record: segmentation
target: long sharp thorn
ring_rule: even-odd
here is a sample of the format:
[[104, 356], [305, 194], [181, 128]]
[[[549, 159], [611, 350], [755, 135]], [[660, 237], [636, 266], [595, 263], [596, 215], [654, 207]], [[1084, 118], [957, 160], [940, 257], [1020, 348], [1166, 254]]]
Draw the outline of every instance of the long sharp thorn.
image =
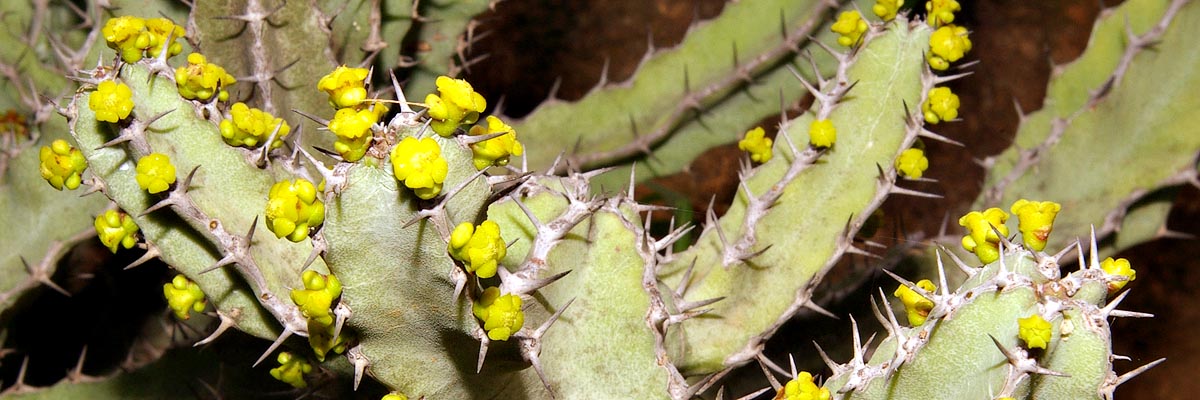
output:
[[935, 255], [937, 262], [939, 282], [941, 286], [941, 291], [943, 296], [949, 296], [948, 284], [947, 283], [945, 270], [941, 255], [940, 250], [935, 250]]
[[1079, 240], [1076, 240], [1052, 256], [1056, 263], [1061, 261], [1070, 251], [1080, 246]]
[[482, 369], [487, 353], [490, 342], [490, 339], [485, 336], [481, 340], [480, 350], [478, 354], [477, 367], [476, 373], [479, 373]]
[[1160, 364], [1166, 360], [1166, 358], [1160, 358], [1156, 360], [1146, 364], [1140, 367], [1125, 373], [1118, 377], [1117, 382], [1113, 386], [1118, 386], [1122, 384], [1152, 368]]
[[158, 257], [161, 254], [157, 247], [152, 245], [148, 245], [145, 253], [137, 259], [122, 269], [125, 270], [129, 270], [145, 263], [146, 262]]
[[850, 319], [852, 324], [852, 329], [854, 361], [857, 364], [864, 364], [862, 343], [857, 323], [853, 315], [850, 315]]
[[231, 253], [222, 258], [216, 262], [211, 266], [204, 269], [199, 272], [199, 274], [204, 274], [218, 269], [225, 266], [235, 264], [236, 257]]
[[234, 326], [235, 322], [234, 319], [218, 310], [217, 315], [220, 322], [214, 332], [204, 339], [197, 342], [192, 347], [198, 347], [212, 342], [230, 328]]
[[772, 388], [776, 390], [780, 390], [783, 386], [774, 376], [774, 374], [768, 366], [767, 362], [765, 362], [765, 358], [760, 352], [755, 358], [759, 361], [758, 363], [764, 375], [767, 379]]
[[944, 197], [938, 194], [928, 193], [908, 189], [893, 185], [889, 191], [892, 194], [902, 195], [906, 195], [918, 197], [940, 199]]
[[535, 330], [532, 336], [535, 340], [541, 338], [546, 332], [559, 318], [570, 305], [574, 302], [576, 298], [572, 298], [561, 307], [549, 318], [540, 326]]
[[802, 304], [802, 307], [807, 308], [817, 313], [828, 317], [836, 320], [840, 319], [833, 313], [817, 304], [810, 299]]
[[257, 366], [259, 364], [277, 349], [293, 332], [288, 328], [286, 326], [277, 338], [268, 348], [255, 362], [252, 366], [252, 368]]
[[1097, 241], [1095, 229], [1094, 224], [1091, 228], [1090, 241], [1090, 253], [1089, 260], [1092, 268], [1099, 268], [1100, 264], [1099, 257], [1099, 253], [1097, 249]]
[[758, 390], [754, 392], [750, 393], [745, 396], [740, 397], [736, 400], [746, 400], [758, 398], [758, 396], [772, 389], [771, 387], [767, 387]]
[[529, 361], [542, 382], [551, 399], [557, 398], [553, 390], [550, 385], [550, 383], [545, 374], [542, 366], [540, 362], [540, 358], [536, 355], [529, 357]]

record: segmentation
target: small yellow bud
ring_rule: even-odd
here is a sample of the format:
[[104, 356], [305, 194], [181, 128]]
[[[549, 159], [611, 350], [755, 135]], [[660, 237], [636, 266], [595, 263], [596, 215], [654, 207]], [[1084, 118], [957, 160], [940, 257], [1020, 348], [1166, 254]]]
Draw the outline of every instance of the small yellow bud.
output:
[[820, 120], [814, 120], [810, 126], [809, 134], [810, 138], [810, 143], [813, 147], [824, 148], [832, 147], [836, 143], [837, 134], [836, 129], [830, 120], [825, 119]]
[[830, 28], [831, 31], [840, 35], [837, 40], [840, 45], [848, 47], [854, 47], [861, 41], [863, 36], [869, 30], [869, 25], [857, 11], [846, 11], [839, 14], [837, 21]]
[[100, 240], [111, 252], [116, 253], [119, 247], [123, 247], [127, 249], [132, 248], [137, 242], [137, 233], [139, 229], [131, 216], [114, 210], [109, 210], [95, 218], [94, 226]]
[[744, 139], [738, 142], [739, 149], [748, 152], [752, 161], [759, 163], [765, 163], [771, 159], [773, 154], [772, 150], [773, 140], [765, 136], [765, 130], [761, 127], [757, 127], [745, 133]]
[[330, 105], [336, 109], [356, 107], [366, 99], [367, 93], [365, 86], [365, 81], [369, 74], [369, 70], [362, 68], [352, 68], [341, 65], [329, 74], [321, 78], [317, 85], [318, 90], [328, 93]]
[[428, 137], [418, 140], [412, 137], [406, 137], [393, 148], [390, 157], [396, 179], [404, 183], [405, 187], [411, 188], [419, 198], [427, 200], [435, 197], [440, 193], [444, 181], [448, 173], [448, 163], [441, 155], [441, 149], [435, 140]]
[[1061, 204], [1049, 201], [1036, 202], [1023, 199], [1018, 199], [1009, 210], [1018, 217], [1018, 228], [1022, 235], [1023, 241], [1028, 248], [1037, 251], [1041, 251], [1045, 248], [1049, 234], [1053, 229], [1053, 224], [1057, 214], [1061, 209]]
[[928, 168], [929, 162], [925, 156], [923, 150], [916, 148], [912, 148], [904, 150], [899, 157], [895, 160], [895, 165], [900, 175], [912, 179], [920, 179]]
[[1019, 338], [1025, 342], [1027, 348], [1032, 349], [1037, 348], [1046, 349], [1052, 335], [1052, 329], [1051, 324], [1036, 313], [1029, 317], [1018, 319], [1019, 327]]
[[[905, 308], [909, 323], [915, 327], [923, 324], [934, 306], [933, 302], [910, 288], [906, 285], [900, 284], [893, 295], [900, 299]], [[916, 282], [916, 286], [929, 293], [933, 293], [937, 288], [929, 279]]]
[[312, 372], [313, 366], [303, 359], [288, 352], [282, 352], [278, 355], [277, 360], [281, 365], [269, 371], [271, 376], [296, 388], [304, 388], [308, 386], [303, 376]]
[[479, 301], [473, 305], [473, 313], [479, 320], [484, 321], [484, 329], [491, 340], [505, 341], [513, 334], [520, 330], [524, 321], [524, 315], [521, 309], [522, 301], [519, 296], [509, 294], [501, 295], [498, 287], [490, 287], [484, 291]]
[[151, 194], [159, 193], [167, 190], [176, 180], [176, 169], [171, 163], [167, 155], [160, 153], [152, 153], [138, 160], [136, 168], [136, 181], [141, 188], [146, 190]]
[[87, 166], [87, 162], [81, 151], [64, 140], [59, 139], [52, 142], [50, 146], [43, 146], [39, 153], [40, 162], [39, 169], [42, 177], [53, 187], [58, 190], [62, 190], [64, 186], [71, 191], [78, 188], [82, 182], [81, 175]]
[[95, 113], [97, 120], [114, 123], [124, 119], [130, 115], [134, 106], [131, 89], [123, 83], [115, 82], [111, 80], [106, 80], [99, 83], [96, 90], [89, 95], [89, 108]]
[[[1010, 215], [999, 208], [989, 208], [983, 212], [973, 211], [960, 218], [959, 225], [967, 228], [968, 234], [962, 238], [962, 244], [965, 249], [974, 253], [985, 264], [999, 260], [999, 242], [1001, 236], [1007, 236], [1009, 231], [1005, 223]], [[995, 232], [999, 231], [1000, 235]]]
[[785, 384], [777, 393], [774, 400], [827, 400], [831, 399], [831, 393], [829, 389], [816, 386], [814, 377], [808, 371], [802, 371], [796, 377]]
[[453, 231], [448, 246], [448, 251], [454, 259], [464, 262], [467, 271], [474, 273], [480, 278], [491, 278], [497, 273], [498, 262], [506, 256], [506, 244], [501, 235], [499, 225], [491, 220], [486, 220], [477, 227], [468, 222], [460, 223]]
[[190, 318], [189, 309], [198, 312], [202, 312], [205, 307], [205, 296], [203, 292], [196, 283], [191, 281], [181, 274], [175, 276], [171, 283], [163, 284], [163, 292], [169, 306], [174, 312], [177, 318], [181, 320], [186, 320]]
[[1100, 267], [1109, 277], [1108, 287], [1110, 295], [1122, 289], [1128, 282], [1135, 280], [1136, 276], [1136, 271], [1132, 269], [1129, 261], [1124, 258], [1113, 259], [1111, 256], [1101, 262]]
[[495, 116], [486, 117], [487, 128], [478, 125], [471, 128], [469, 134], [473, 136], [501, 133], [506, 133], [497, 137], [470, 145], [473, 152], [473, 164], [479, 170], [492, 166], [504, 166], [508, 164], [511, 156], [519, 156], [523, 154], [523, 146], [518, 140], [514, 129]]
[[956, 119], [958, 115], [958, 110], [960, 103], [958, 96], [951, 91], [948, 87], [935, 87], [929, 91], [927, 100], [922, 106], [923, 115], [926, 122], [932, 124], [936, 124], [942, 121], [947, 121]]

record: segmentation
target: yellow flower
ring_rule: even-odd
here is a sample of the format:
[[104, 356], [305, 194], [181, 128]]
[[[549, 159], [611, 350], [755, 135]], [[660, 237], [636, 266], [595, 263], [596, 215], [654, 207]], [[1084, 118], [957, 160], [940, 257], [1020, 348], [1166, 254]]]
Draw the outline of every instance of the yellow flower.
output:
[[923, 150], [916, 148], [911, 148], [903, 151], [899, 157], [895, 160], [895, 166], [902, 176], [912, 179], [920, 179], [928, 168], [929, 164], [928, 160], [925, 156]]
[[392, 392], [382, 397], [381, 400], [408, 400], [408, 397], [403, 394], [396, 392]]
[[308, 386], [303, 376], [312, 372], [313, 366], [303, 359], [285, 351], [280, 353], [276, 360], [282, 365], [270, 370], [271, 376], [296, 388], [304, 388]]
[[813, 375], [806, 371], [802, 371], [796, 377], [785, 384], [781, 391], [775, 397], [775, 399], [786, 400], [829, 400], [831, 397], [831, 392], [826, 388], [819, 387], [815, 384]]
[[440, 193], [444, 181], [448, 173], [448, 163], [441, 155], [441, 150], [436, 141], [428, 137], [418, 140], [412, 137], [406, 137], [392, 149], [390, 157], [396, 179], [403, 182], [406, 187], [413, 190], [418, 197], [426, 200], [434, 198]]
[[[1108, 275], [1112, 277], [1109, 281], [1108, 286], [1110, 294], [1120, 290], [1129, 282], [1135, 280], [1136, 276], [1136, 271], [1132, 268], [1128, 260], [1124, 258], [1113, 259], [1111, 256], [1101, 262], [1100, 268]], [[1123, 277], [1128, 279], [1120, 279], [1116, 277]]]
[[187, 320], [190, 318], [189, 309], [199, 312], [203, 311], [205, 307], [205, 296], [203, 292], [196, 283], [191, 281], [181, 274], [175, 276], [171, 283], [163, 284], [163, 292], [169, 306], [174, 312], [177, 318], [183, 320]]
[[936, 124], [942, 121], [947, 121], [956, 119], [958, 115], [958, 110], [960, 103], [958, 96], [951, 91], [948, 87], [937, 87], [930, 90], [927, 101], [922, 106], [923, 113], [925, 121], [931, 124]]
[[137, 62], [143, 58], [144, 49], [150, 46], [151, 39], [149, 34], [146, 30], [145, 20], [141, 18], [132, 16], [122, 16], [116, 18], [112, 18], [107, 21], [101, 32], [105, 39], [108, 47], [118, 51], [124, 61], [130, 63]]
[[1019, 327], [1019, 338], [1025, 342], [1027, 348], [1032, 349], [1037, 348], [1046, 349], [1052, 335], [1052, 331], [1051, 324], [1036, 313], [1029, 317], [1018, 319]]
[[962, 245], [966, 250], [974, 252], [984, 264], [996, 261], [999, 257], [998, 245], [1001, 237], [996, 234], [996, 230], [1003, 236], [1007, 236], [1009, 231], [1005, 223], [1010, 215], [998, 208], [989, 208], [983, 212], [973, 211], [960, 218], [959, 225], [967, 228], [968, 234], [962, 238]]
[[836, 141], [836, 129], [832, 123], [832, 122], [826, 119], [814, 120], [810, 126], [809, 134], [810, 138], [810, 144], [814, 147], [832, 147]]
[[848, 47], [852, 47], [858, 44], [869, 28], [868, 24], [857, 11], [845, 11], [840, 14], [837, 20], [830, 28], [831, 31], [840, 35], [837, 40], [840, 45]]
[[431, 125], [432, 129], [441, 136], [447, 137], [453, 134], [460, 124], [473, 124], [478, 118], [478, 114], [484, 111], [486, 107], [486, 100], [480, 94], [474, 91], [471, 85], [464, 80], [450, 78], [446, 76], [440, 76], [435, 80], [439, 93], [426, 95], [425, 102], [428, 107], [428, 115], [434, 120]]
[[324, 362], [327, 354], [332, 351], [336, 354], [340, 354], [344, 352], [348, 344], [347, 335], [346, 331], [341, 332], [336, 338], [334, 335], [335, 324], [323, 324], [315, 320], [310, 319], [307, 324], [309, 334], [308, 339], [310, 346], [313, 350], [316, 357], [319, 362]]
[[268, 225], [278, 238], [286, 237], [293, 242], [299, 242], [307, 238], [311, 230], [323, 222], [325, 214], [323, 202], [317, 197], [316, 189], [310, 181], [302, 178], [280, 181], [273, 185], [269, 193], [269, 201], [265, 213]]
[[931, 68], [935, 70], [944, 70], [948, 68], [950, 63], [954, 62], [960, 59], [971, 49], [972, 45], [968, 37], [968, 31], [963, 27], [952, 25], [946, 25], [937, 29], [930, 37], [930, 52], [926, 55]]
[[[900, 299], [905, 308], [909, 323], [914, 327], [922, 325], [926, 320], [927, 316], [934, 306], [933, 302], [907, 286], [901, 283], [898, 288], [894, 291], [894, 296]], [[935, 291], [936, 287], [929, 279], [916, 282], [916, 286], [930, 293]]]
[[152, 194], [159, 193], [168, 189], [171, 184], [175, 183], [176, 179], [176, 169], [171, 163], [167, 155], [159, 153], [152, 153], [138, 160], [136, 168], [136, 180], [141, 188], [147, 190]]
[[765, 136], [765, 132], [762, 127], [757, 127], [745, 133], [744, 139], [738, 142], [739, 149], [748, 152], [752, 161], [760, 163], [765, 163], [770, 160], [773, 154], [772, 150], [773, 140]]
[[266, 142], [275, 131], [277, 126], [279, 129], [275, 139], [271, 144], [271, 148], [278, 148], [283, 144], [282, 139], [287, 137], [290, 132], [290, 128], [286, 121], [256, 108], [251, 108], [241, 102], [233, 104], [230, 110], [231, 118], [222, 120], [219, 128], [224, 141], [231, 146], [241, 146], [251, 148], [257, 147]]
[[172, 57], [182, 52], [182, 46], [178, 41], [179, 38], [184, 37], [186, 33], [183, 27], [176, 25], [169, 19], [160, 17], [145, 20], [145, 26], [149, 39], [149, 45], [145, 47], [146, 55], [150, 57], [158, 57], [164, 47], [167, 47], [167, 58]]
[[341, 65], [329, 74], [321, 78], [317, 85], [318, 90], [328, 93], [330, 105], [336, 109], [356, 107], [366, 99], [367, 93], [364, 82], [369, 74], [369, 69], [359, 68], [352, 68]]
[[300, 309], [303, 315], [310, 320], [325, 325], [331, 325], [334, 321], [332, 311], [332, 303], [342, 294], [342, 287], [339, 280], [333, 274], [323, 275], [311, 269], [305, 271], [302, 275], [303, 284], [305, 289], [293, 289], [290, 295], [291, 299]]
[[362, 158], [370, 145], [373, 134], [371, 128], [377, 122], [380, 115], [375, 108], [359, 110], [351, 108], [343, 108], [336, 111], [334, 118], [328, 123], [328, 129], [337, 136], [333, 149], [338, 152], [346, 162], [355, 162]]
[[1009, 210], [1018, 217], [1018, 228], [1022, 235], [1023, 240], [1026, 246], [1035, 251], [1040, 251], [1044, 249], [1049, 235], [1053, 228], [1053, 224], [1057, 214], [1061, 209], [1061, 204], [1049, 201], [1036, 202], [1023, 199], [1018, 199]]
[[71, 146], [64, 140], [59, 139], [52, 142], [50, 146], [41, 147], [39, 156], [40, 160], [39, 169], [42, 177], [55, 189], [60, 190], [65, 186], [68, 190], [73, 190], [79, 187], [81, 183], [81, 175], [87, 166], [87, 161], [80, 150]]
[[523, 146], [518, 140], [514, 129], [495, 116], [486, 117], [487, 128], [477, 125], [472, 128], [469, 133], [474, 136], [507, 132], [506, 134], [487, 140], [471, 144], [474, 165], [477, 169], [481, 170], [493, 165], [498, 166], [504, 166], [508, 164], [511, 156], [519, 156], [523, 154]]
[[97, 120], [102, 121], [115, 123], [129, 116], [134, 106], [131, 89], [123, 83], [116, 82], [111, 80], [107, 80], [99, 83], [96, 90], [89, 95], [89, 108], [95, 113]]
[[94, 226], [100, 240], [111, 252], [116, 253], [119, 247], [123, 247], [127, 249], [132, 248], [137, 242], [137, 233], [139, 229], [131, 216], [114, 210], [109, 210], [95, 218]]
[[903, 3], [901, 0], [876, 0], [876, 2], [872, 9], [875, 14], [884, 21], [891, 21], [896, 17], [898, 10]]
[[235, 83], [236, 79], [223, 68], [215, 64], [209, 63], [201, 53], [192, 53], [187, 56], [188, 65], [177, 68], [175, 77], [180, 96], [190, 100], [208, 101], [215, 96], [220, 101], [227, 101], [229, 95], [225, 88]]
[[509, 294], [501, 295], [498, 287], [489, 287], [483, 293], [478, 303], [473, 304], [473, 314], [480, 320], [484, 322], [484, 328], [491, 340], [505, 341], [513, 334], [520, 330], [523, 325], [524, 319], [523, 311], [521, 310], [522, 302], [519, 296]]
[[955, 17], [954, 13], [960, 11], [960, 4], [955, 0], [931, 0], [926, 2], [926, 7], [929, 25], [936, 28], [953, 22]]
[[477, 227], [468, 222], [464, 222], [458, 225], [452, 232], [448, 246], [448, 251], [453, 258], [465, 263], [467, 271], [475, 273], [479, 278], [490, 278], [496, 275], [499, 260], [506, 256], [506, 244], [501, 235], [499, 225], [491, 220], [486, 220]]

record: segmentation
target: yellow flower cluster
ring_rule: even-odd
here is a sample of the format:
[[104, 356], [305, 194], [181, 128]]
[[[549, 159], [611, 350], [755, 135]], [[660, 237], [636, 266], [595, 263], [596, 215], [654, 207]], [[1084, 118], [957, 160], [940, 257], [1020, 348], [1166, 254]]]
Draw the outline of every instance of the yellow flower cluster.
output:
[[935, 87], [929, 91], [927, 100], [922, 106], [923, 115], [926, 122], [932, 124], [936, 124], [942, 121], [947, 121], [956, 119], [958, 115], [958, 109], [960, 105], [958, 96], [951, 91], [948, 87]]
[[275, 139], [270, 145], [272, 149], [280, 147], [290, 132], [290, 126], [282, 118], [278, 118], [257, 108], [251, 108], [244, 103], [238, 102], [233, 105], [230, 110], [230, 118], [221, 121], [219, 128], [224, 141], [231, 146], [238, 146], [254, 148], [264, 144], [278, 128]]
[[922, 149], [916, 148], [911, 148], [903, 151], [895, 161], [895, 165], [900, 175], [912, 179], [920, 179], [928, 168], [929, 162]]
[[[900, 299], [905, 308], [908, 320], [911, 325], [915, 327], [923, 324], [934, 306], [933, 302], [910, 288], [906, 285], [900, 284], [893, 295]], [[929, 279], [916, 282], [916, 286], [929, 293], [933, 293], [937, 288]]]
[[370, 72], [366, 69], [347, 67], [343, 65], [320, 79], [317, 86], [319, 90], [328, 93], [330, 105], [338, 110], [328, 124], [328, 128], [337, 138], [334, 144], [334, 149], [346, 162], [355, 162], [362, 158], [371, 144], [374, 136], [372, 127], [381, 120], [389, 109], [383, 102], [367, 100], [366, 80]]
[[433, 131], [446, 138], [453, 135], [460, 125], [471, 124], [478, 120], [479, 113], [483, 112], [486, 107], [486, 101], [481, 94], [475, 92], [470, 84], [464, 80], [451, 78], [447, 76], [439, 76], [435, 81], [439, 94], [428, 94], [424, 100], [428, 108], [428, 115], [434, 120], [431, 124]]
[[98, 84], [96, 90], [89, 95], [89, 108], [95, 113], [97, 120], [114, 123], [124, 119], [130, 115], [134, 106], [131, 89], [123, 83], [106, 80]]
[[276, 360], [282, 365], [270, 370], [271, 376], [298, 389], [307, 387], [307, 383], [303, 376], [313, 371], [313, 366], [302, 358], [285, 351], [278, 355]]
[[52, 142], [50, 146], [41, 147], [39, 156], [40, 160], [39, 169], [42, 177], [53, 187], [58, 190], [62, 190], [64, 186], [69, 190], [73, 190], [79, 187], [82, 181], [81, 175], [87, 166], [87, 162], [81, 151], [64, 140], [59, 139]]
[[843, 46], [849, 47], [853, 47], [860, 43], [863, 37], [869, 28], [869, 24], [864, 20], [859, 12], [855, 11], [845, 11], [840, 14], [836, 22], [831, 26], [830, 30], [835, 33], [839, 34], [838, 43]]
[[1135, 280], [1136, 276], [1136, 271], [1132, 269], [1129, 261], [1124, 258], [1113, 259], [1111, 256], [1101, 262], [1100, 267], [1106, 274], [1110, 276], [1108, 287], [1110, 294], [1118, 291], [1124, 287], [1128, 282]]
[[236, 83], [236, 79], [221, 66], [207, 62], [206, 58], [201, 53], [192, 53], [187, 56], [188, 65], [177, 68], [175, 76], [177, 87], [181, 96], [189, 100], [210, 101], [214, 96], [220, 101], [227, 101], [229, 96], [226, 87]]
[[946, 70], [952, 62], [959, 60], [973, 47], [968, 37], [968, 32], [966, 28], [960, 26], [950, 25], [944, 25], [937, 29], [930, 37], [930, 52], [926, 55], [931, 68], [935, 70]]
[[1046, 349], [1052, 335], [1052, 325], [1036, 313], [1029, 317], [1018, 319], [1019, 329], [1019, 338], [1025, 342], [1027, 348], [1032, 349], [1037, 348]]
[[280, 181], [273, 185], [269, 193], [269, 199], [265, 214], [268, 225], [273, 233], [279, 238], [285, 237], [294, 242], [299, 242], [307, 238], [311, 230], [323, 223], [325, 214], [324, 204], [317, 196], [317, 190], [311, 182], [302, 178]]
[[903, 2], [899, 0], [876, 0], [876, 2], [872, 9], [875, 14], [884, 21], [891, 21], [896, 17], [899, 9], [903, 4]]
[[1011, 206], [1010, 211], [1018, 217], [1018, 230], [1021, 232], [1024, 244], [1032, 250], [1041, 251], [1045, 248], [1049, 234], [1052, 232], [1055, 219], [1057, 214], [1061, 209], [1061, 204], [1049, 201], [1042, 201], [1038, 202], [1020, 199]]
[[492, 166], [504, 166], [509, 163], [511, 156], [519, 156], [523, 154], [523, 146], [517, 139], [516, 131], [510, 126], [495, 116], [488, 116], [486, 119], [487, 125], [486, 129], [481, 125], [476, 125], [470, 129], [469, 134], [475, 136], [500, 133], [505, 134], [480, 142], [470, 144], [473, 153], [473, 164], [479, 170]]
[[312, 270], [307, 270], [302, 275], [304, 289], [292, 289], [291, 294], [291, 299], [300, 309], [307, 320], [307, 325], [309, 332], [309, 342], [319, 361], [323, 362], [326, 355], [330, 350], [340, 353], [345, 350], [346, 340], [341, 336], [334, 337], [335, 320], [332, 310], [334, 301], [338, 299], [342, 292], [342, 285], [334, 274], [324, 275]]
[[759, 163], [765, 163], [771, 159], [773, 154], [772, 150], [773, 140], [765, 136], [765, 130], [761, 127], [757, 127], [745, 133], [744, 139], [738, 142], [739, 149], [748, 152], [752, 161]]
[[520, 330], [524, 321], [524, 315], [521, 308], [522, 304], [520, 297], [512, 294], [501, 295], [500, 290], [496, 287], [489, 287], [483, 293], [479, 302], [473, 304], [473, 314], [480, 320], [484, 322], [484, 329], [491, 340], [505, 341], [513, 334]]
[[836, 143], [837, 133], [833, 123], [826, 118], [821, 120], [814, 120], [810, 126], [809, 134], [810, 138], [810, 143], [813, 147], [824, 148], [832, 147]]
[[960, 4], [955, 0], [931, 0], [926, 2], [926, 6], [928, 22], [931, 27], [937, 28], [953, 22], [955, 18], [954, 13], [960, 11]]
[[109, 47], [118, 51], [124, 61], [131, 63], [139, 61], [144, 57], [158, 57], [165, 47], [167, 58], [172, 57], [182, 52], [183, 48], [178, 39], [186, 34], [184, 28], [175, 24], [167, 18], [155, 18], [147, 19], [131, 16], [123, 16], [109, 19], [101, 31]]
[[198, 312], [202, 312], [205, 307], [205, 296], [203, 292], [196, 283], [191, 281], [181, 274], [175, 276], [171, 283], [163, 284], [163, 292], [169, 306], [174, 312], [177, 318], [181, 320], [187, 320], [190, 318], [189, 309]]
[[499, 260], [505, 257], [507, 249], [501, 234], [499, 225], [491, 220], [486, 220], [481, 224], [475, 227], [469, 222], [464, 222], [460, 224], [452, 231], [448, 245], [448, 251], [453, 258], [465, 263], [467, 271], [474, 273], [480, 278], [490, 278], [496, 275]]
[[827, 400], [831, 399], [831, 393], [829, 389], [817, 386], [813, 377], [808, 371], [802, 371], [793, 379], [787, 382], [775, 398], [785, 400]]
[[176, 180], [176, 169], [171, 163], [167, 155], [160, 153], [152, 153], [138, 160], [136, 168], [136, 181], [142, 189], [146, 190], [151, 194], [159, 193], [167, 190]]
[[94, 226], [100, 241], [114, 253], [121, 247], [128, 249], [133, 247], [137, 241], [137, 233], [139, 229], [131, 216], [114, 210], [109, 210], [97, 217]]
[[448, 173], [448, 163], [441, 155], [441, 148], [434, 139], [426, 137], [419, 140], [412, 137], [406, 137], [392, 149], [390, 156], [394, 174], [397, 180], [402, 181], [407, 188], [412, 189], [419, 198], [427, 200], [436, 197], [441, 191], [443, 184]]
[[985, 264], [999, 260], [999, 242], [1001, 236], [1007, 236], [1009, 231], [1005, 223], [1010, 215], [999, 208], [990, 208], [982, 212], [973, 211], [960, 218], [959, 225], [967, 228], [968, 234], [962, 238], [962, 244], [965, 249], [974, 253]]

